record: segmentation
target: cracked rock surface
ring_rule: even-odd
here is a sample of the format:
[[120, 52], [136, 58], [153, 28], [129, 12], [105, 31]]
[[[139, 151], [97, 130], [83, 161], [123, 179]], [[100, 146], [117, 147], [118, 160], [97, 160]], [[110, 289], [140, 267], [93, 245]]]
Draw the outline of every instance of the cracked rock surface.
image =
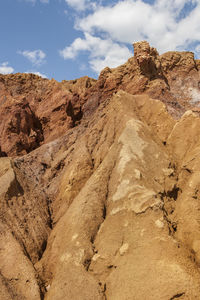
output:
[[[30, 77], [34, 86], [43, 97], [38, 106], [34, 106], [33, 92], [28, 84], [17, 89], [13, 87], [8, 78], [1, 79], [1, 94], [6, 93], [7, 97], [16, 97], [16, 102], [6, 108], [14, 116], [9, 121], [13, 128], [0, 125], [4, 133], [12, 132], [15, 139], [5, 145], [6, 135], [1, 136], [0, 161], [0, 299], [35, 300], [129, 300], [145, 300], [199, 299], [200, 291], [200, 157], [200, 120], [197, 103], [186, 97], [187, 83], [175, 98], [179, 85], [178, 80], [185, 80], [191, 70], [193, 89], [198, 87], [198, 65], [189, 53], [168, 53], [161, 56], [145, 42], [135, 44], [135, 56], [125, 65], [113, 70], [107, 69], [103, 70], [97, 82], [86, 78], [73, 82], [53, 83], [43, 79], [38, 83], [35, 77]], [[42, 103], [49, 99], [48, 121], [43, 118]], [[23, 75], [11, 75], [11, 80], [29, 81]], [[27, 94], [25, 104], [19, 104], [23, 94]], [[53, 100], [60, 98], [60, 102], [56, 108]], [[138, 79], [141, 85], [137, 85], [141, 90], [134, 90]], [[68, 121], [61, 120], [67, 111]], [[16, 146], [16, 140], [21, 141], [21, 148]], [[48, 87], [52, 89], [48, 99]], [[70, 100], [66, 102], [66, 92]], [[17, 114], [13, 113], [17, 104]]]

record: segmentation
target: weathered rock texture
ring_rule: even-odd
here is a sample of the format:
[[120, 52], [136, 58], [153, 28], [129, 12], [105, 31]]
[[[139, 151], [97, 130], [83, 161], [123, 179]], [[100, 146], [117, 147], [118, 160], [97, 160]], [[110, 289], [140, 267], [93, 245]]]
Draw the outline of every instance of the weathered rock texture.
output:
[[105, 68], [97, 81], [86, 77], [73, 81], [59, 83], [40, 78], [34, 75], [17, 74], [0, 77], [0, 133], [0, 294], [0, 299], [91, 300], [95, 299], [104, 300], [145, 300], [200, 299], [200, 159], [200, 119], [198, 114], [200, 98], [199, 89], [199, 62], [195, 61], [192, 53], [169, 52], [161, 56], [145, 42], [135, 43], [135, 56], [124, 65], [114, 69]]

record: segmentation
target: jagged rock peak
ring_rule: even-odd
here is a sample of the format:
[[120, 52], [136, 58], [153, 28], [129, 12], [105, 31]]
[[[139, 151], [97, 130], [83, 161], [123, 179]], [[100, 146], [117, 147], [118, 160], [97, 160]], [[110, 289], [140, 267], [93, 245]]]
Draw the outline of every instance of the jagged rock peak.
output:
[[[10, 156], [22, 155], [30, 152], [43, 144], [61, 136], [68, 130], [78, 125], [82, 120], [91, 116], [101, 103], [108, 101], [117, 91], [122, 90], [133, 95], [146, 93], [152, 98], [161, 100], [165, 103], [170, 114], [177, 119], [188, 109], [199, 111], [200, 103], [200, 82], [199, 61], [195, 60], [192, 52], [169, 52], [159, 55], [156, 49], [150, 46], [147, 41], [134, 43], [134, 57], [130, 58], [126, 63], [116, 68], [105, 68], [100, 74], [97, 81], [86, 76], [79, 79], [67, 81], [64, 80], [60, 83], [53, 79], [51, 80], [45, 79], [33, 74], [24, 74], [0, 75], [0, 117], [2, 121], [0, 125], [0, 145], [3, 153]], [[7, 140], [7, 136], [12, 137]]]
[[160, 70], [161, 66], [161, 62], [159, 58], [159, 55], [156, 49], [151, 47], [147, 41], [143, 41], [141, 42], [137, 42], [133, 44], [134, 50], [134, 56], [137, 62], [139, 67], [140, 67], [141, 71], [144, 75], [147, 74], [153, 73], [154, 74], [158, 73], [162, 70]]

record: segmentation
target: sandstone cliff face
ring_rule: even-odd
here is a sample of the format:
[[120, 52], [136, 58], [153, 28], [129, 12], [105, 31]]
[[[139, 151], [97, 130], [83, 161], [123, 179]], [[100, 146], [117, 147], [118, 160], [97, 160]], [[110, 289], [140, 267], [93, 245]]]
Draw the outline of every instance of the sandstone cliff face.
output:
[[200, 140], [200, 119], [198, 113], [199, 95], [194, 102], [192, 88], [198, 96], [199, 76], [198, 61], [195, 61], [192, 53], [171, 52], [159, 56], [156, 49], [152, 48], [145, 42], [135, 43], [135, 56], [124, 65], [114, 69], [104, 69], [97, 81], [85, 77], [78, 80], [59, 83], [39, 78], [34, 75], [15, 74], [17, 75], [1, 76], [0, 98], [1, 130], [0, 170], [0, 299], [42, 299], [51, 300], [70, 299], [90, 300], [164, 299], [199, 299], [200, 291], [200, 228], [199, 224], [200, 196], [199, 158]]

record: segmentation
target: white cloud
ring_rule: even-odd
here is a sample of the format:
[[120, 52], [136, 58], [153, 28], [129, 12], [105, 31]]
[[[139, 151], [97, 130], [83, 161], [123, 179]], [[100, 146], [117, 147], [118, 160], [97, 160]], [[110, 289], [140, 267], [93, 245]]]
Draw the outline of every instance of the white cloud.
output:
[[[86, 38], [76, 38], [73, 43], [60, 52], [64, 59], [68, 59], [76, 57], [80, 51], [89, 51], [89, 62], [93, 70], [99, 70], [99, 67], [107, 64], [112, 67], [117, 63], [117, 59], [119, 59], [118, 64], [129, 56], [129, 51], [126, 45], [130, 45], [134, 42], [142, 40], [146, 40], [152, 45], [156, 47], [160, 53], [172, 50], [185, 50], [196, 45], [200, 44], [200, 0], [156, 0], [151, 4], [143, 0], [121, 0], [110, 4], [102, 1], [103, 5], [98, 5], [99, 1], [94, 1], [97, 3], [92, 12], [85, 11], [84, 17], [76, 17], [75, 29], [82, 31]], [[80, 10], [84, 9], [90, 4], [95, 2], [87, 0], [64, 0], [70, 5]], [[200, 56], [199, 47], [196, 50], [196, 54]], [[111, 54], [116, 56], [111, 57]]]
[[18, 53], [22, 55], [26, 58], [33, 64], [38, 66], [44, 63], [45, 61], [46, 54], [41, 50], [40, 49], [38, 50], [31, 51], [27, 50], [23, 51], [18, 51]]
[[4, 63], [0, 64], [0, 74], [9, 74], [14, 72], [14, 68], [10, 67], [8, 62], [2, 62]]
[[[101, 7], [91, 14], [77, 21], [76, 28], [85, 32], [96, 33], [105, 33], [114, 40], [119, 42], [130, 43], [145, 39], [149, 40], [151, 44], [155, 45], [160, 51], [174, 50], [178, 47], [185, 45], [187, 45], [194, 40], [200, 39], [200, 24], [199, 20], [200, 16], [200, 5], [199, 1], [192, 0], [188, 1], [184, 0], [158, 0], [152, 5], [139, 0], [128, 0], [124, 1], [119, 1], [116, 5], [112, 6]], [[185, 18], [179, 19], [178, 18], [184, 6], [189, 3], [198, 5]]]
[[84, 10], [86, 6], [86, 0], [65, 0], [66, 3], [70, 6], [77, 10]]
[[40, 72], [36, 71], [28, 71], [24, 73], [29, 73], [37, 75], [43, 78], [48, 78], [46, 75]]
[[74, 58], [78, 55], [80, 51], [89, 51], [90, 54], [89, 63], [91, 67], [95, 72], [99, 73], [103, 68], [107, 66], [111, 67], [115, 67], [123, 63], [131, 56], [131, 52], [129, 50], [126, 46], [122, 46], [117, 43], [115, 43], [110, 39], [102, 39], [98, 37], [93, 36], [88, 33], [85, 33], [85, 39], [78, 38], [70, 45], [72, 46], [67, 47], [61, 51], [60, 50], [60, 55], [65, 59], [70, 59]]
[[83, 0], [65, 0], [65, 1], [69, 6], [78, 11], [83, 11], [87, 9], [95, 9], [97, 5], [96, 1], [97, 2], [99, 1]]

